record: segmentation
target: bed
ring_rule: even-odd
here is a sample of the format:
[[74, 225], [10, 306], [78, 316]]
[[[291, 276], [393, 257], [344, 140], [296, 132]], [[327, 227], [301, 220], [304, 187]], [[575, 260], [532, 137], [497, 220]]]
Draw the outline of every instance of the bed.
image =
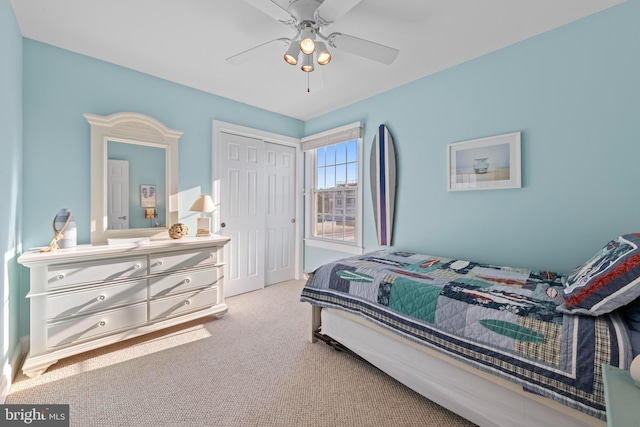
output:
[[605, 425], [606, 413], [601, 366], [607, 364], [626, 369], [640, 349], [634, 347], [633, 320], [640, 310], [640, 234], [627, 234], [612, 240], [591, 259], [568, 275], [549, 272], [499, 266], [388, 249], [348, 258], [321, 266], [310, 275], [299, 299], [312, 305], [312, 342], [320, 337], [326, 342], [353, 353], [435, 402], [482, 426]]

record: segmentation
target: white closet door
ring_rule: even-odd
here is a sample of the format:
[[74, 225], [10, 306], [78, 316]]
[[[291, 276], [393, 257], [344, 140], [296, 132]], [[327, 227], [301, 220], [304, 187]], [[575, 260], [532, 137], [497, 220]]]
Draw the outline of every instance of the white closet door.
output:
[[224, 132], [221, 137], [219, 151], [220, 159], [220, 233], [232, 238], [230, 243], [225, 246], [225, 297], [263, 288], [265, 283], [265, 230], [266, 226], [264, 190], [264, 159], [265, 145], [262, 140]]
[[266, 211], [266, 284], [270, 285], [295, 278], [295, 229], [296, 225], [295, 198], [296, 165], [295, 160], [296, 150], [292, 147], [270, 143], [266, 143], [265, 161]]

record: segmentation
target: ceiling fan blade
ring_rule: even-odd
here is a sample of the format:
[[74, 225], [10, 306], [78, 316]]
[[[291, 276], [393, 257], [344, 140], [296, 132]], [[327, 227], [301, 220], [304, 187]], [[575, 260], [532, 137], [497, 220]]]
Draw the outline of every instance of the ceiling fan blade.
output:
[[343, 50], [353, 54], [379, 62], [389, 65], [394, 62], [399, 53], [399, 50], [370, 41], [356, 37], [340, 33], [332, 33], [327, 37], [331, 46], [337, 49]]
[[284, 9], [278, 4], [270, 0], [243, 0], [247, 3], [266, 14], [275, 19], [281, 22], [288, 24], [293, 18], [289, 12]]
[[286, 38], [280, 38], [278, 39], [272, 40], [244, 51], [227, 58], [226, 57], [226, 61], [234, 65], [241, 65], [246, 63], [258, 57], [263, 53], [271, 49], [275, 44], [281, 43], [285, 47], [289, 44], [290, 40]]
[[362, 0], [325, 0], [318, 8], [315, 13], [315, 18], [321, 26], [327, 25], [335, 21], [345, 14]]

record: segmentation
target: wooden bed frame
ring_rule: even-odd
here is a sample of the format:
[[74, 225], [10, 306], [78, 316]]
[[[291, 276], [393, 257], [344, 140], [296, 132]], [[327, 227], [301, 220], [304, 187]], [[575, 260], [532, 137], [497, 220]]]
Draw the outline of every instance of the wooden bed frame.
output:
[[[525, 391], [518, 385], [465, 364], [436, 351], [408, 340], [358, 316], [341, 310], [323, 309], [312, 304], [310, 342], [317, 342], [315, 332], [320, 331], [392, 377], [429, 399], [471, 421], [481, 426], [503, 426], [507, 427], [522, 426], [538, 427], [543, 426], [592, 426], [605, 427], [606, 422], [547, 398]], [[409, 367], [409, 371], [397, 367]], [[324, 322], [327, 332], [322, 328]], [[379, 345], [372, 345], [373, 340]]]

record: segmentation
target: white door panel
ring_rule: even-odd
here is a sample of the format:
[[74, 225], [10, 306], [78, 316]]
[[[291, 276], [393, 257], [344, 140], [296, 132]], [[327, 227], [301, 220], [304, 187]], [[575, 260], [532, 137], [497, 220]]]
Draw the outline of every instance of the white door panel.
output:
[[108, 225], [108, 230], [125, 229], [129, 229], [129, 165], [128, 161], [120, 160], [108, 160], [107, 171], [108, 176], [107, 179], [107, 200], [109, 201], [107, 209]]
[[260, 188], [264, 174], [264, 141], [231, 133], [222, 133], [219, 147], [220, 163], [220, 233], [231, 237], [230, 243], [224, 247], [227, 251], [225, 273], [225, 296], [232, 296], [264, 287], [265, 233], [264, 193]]
[[268, 285], [295, 278], [295, 254], [294, 250], [295, 242], [295, 179], [296, 175], [295, 160], [295, 148], [278, 144], [266, 143], [265, 181], [266, 187], [266, 220], [267, 252], [266, 284]]

